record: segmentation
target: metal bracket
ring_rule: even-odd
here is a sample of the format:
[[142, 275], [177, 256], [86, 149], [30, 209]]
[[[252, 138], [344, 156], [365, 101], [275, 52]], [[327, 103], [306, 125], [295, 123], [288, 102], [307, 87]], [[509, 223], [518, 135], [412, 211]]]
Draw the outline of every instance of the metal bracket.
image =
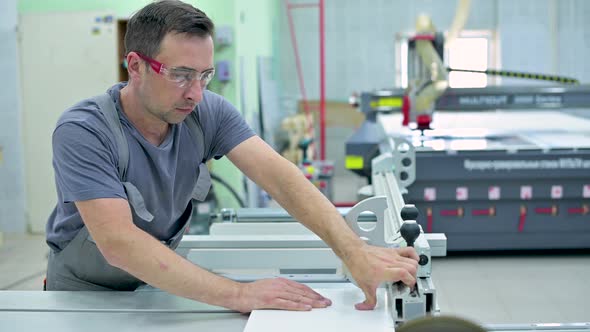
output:
[[417, 278], [416, 286], [412, 289], [400, 282], [390, 283], [387, 285], [387, 289], [390, 301], [389, 303], [391, 316], [396, 324], [402, 323], [409, 320], [427, 315], [439, 314], [440, 310], [437, 304], [436, 293], [434, 286], [430, 278]]
[[[368, 198], [358, 203], [346, 214], [345, 219], [350, 228], [360, 237], [366, 240], [369, 244], [377, 246], [387, 247], [388, 245], [385, 240], [385, 226], [384, 222], [385, 216], [385, 211], [388, 207], [387, 204], [387, 196], [373, 196], [375, 197]], [[369, 229], [365, 229], [360, 226], [358, 222], [358, 217], [365, 211], [371, 212], [375, 214], [377, 221], [375, 222], [375, 226]]]

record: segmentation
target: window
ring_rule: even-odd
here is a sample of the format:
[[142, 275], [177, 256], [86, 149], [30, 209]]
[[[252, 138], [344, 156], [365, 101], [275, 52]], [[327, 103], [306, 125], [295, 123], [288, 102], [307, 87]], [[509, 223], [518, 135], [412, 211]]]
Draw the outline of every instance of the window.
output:
[[[488, 51], [489, 47], [487, 38], [458, 38], [452, 43], [448, 49], [448, 67], [455, 69], [462, 69], [484, 71], [488, 69]], [[487, 75], [483, 73], [476, 73], [451, 71], [449, 74], [449, 86], [452, 88], [479, 88], [487, 86]]]
[[[491, 30], [463, 30], [453, 44], [445, 44], [444, 59], [444, 64], [448, 67], [456, 69], [460, 69], [484, 71], [490, 68], [496, 68], [498, 64], [496, 57], [495, 38], [495, 33]], [[395, 45], [396, 57], [396, 77], [395, 84], [397, 87], [406, 88], [411, 78], [411, 73], [408, 44], [408, 40], [411, 35], [410, 33], [402, 33], [396, 35]], [[482, 73], [456, 72], [450, 72], [448, 78], [450, 88], [478, 88], [485, 87], [489, 84], [496, 84], [500, 81], [495, 77]]]
[[[445, 64], [449, 67], [455, 69], [461, 69], [483, 71], [493, 67], [495, 62], [493, 32], [487, 31], [467, 30], [469, 31], [462, 31], [459, 37], [451, 44], [445, 45]], [[480, 88], [485, 87], [490, 83], [495, 83], [496, 81], [493, 76], [489, 76], [483, 73], [455, 72], [449, 72], [449, 86], [452, 88]]]

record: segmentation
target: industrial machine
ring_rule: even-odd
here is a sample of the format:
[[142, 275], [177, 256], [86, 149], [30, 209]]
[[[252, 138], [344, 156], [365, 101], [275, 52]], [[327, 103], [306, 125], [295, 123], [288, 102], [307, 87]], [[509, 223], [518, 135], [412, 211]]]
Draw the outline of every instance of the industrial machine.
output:
[[[392, 150], [384, 142], [393, 139], [404, 139], [415, 152], [415, 163], [407, 164], [415, 168], [416, 180], [407, 187], [406, 202], [414, 204], [420, 211], [418, 222], [426, 232], [443, 233], [448, 237], [448, 251], [590, 248], [590, 120], [554, 110], [570, 110], [582, 112], [590, 105], [590, 86], [562, 86], [558, 87], [494, 87], [479, 89], [449, 89], [435, 102], [430, 129], [404, 126], [403, 104], [404, 90], [384, 90], [361, 94], [360, 106], [367, 119], [346, 143], [346, 167], [362, 177], [372, 174], [371, 160]], [[396, 171], [403, 178], [408, 176], [399, 167]], [[405, 164], [410, 160], [402, 159], [398, 163]]]
[[[452, 68], [446, 68], [443, 61], [443, 49], [446, 42], [427, 16], [419, 16], [416, 25], [416, 34], [408, 39], [408, 87], [365, 92], [350, 101], [364, 113], [366, 120], [346, 143], [346, 168], [371, 180], [373, 175], [373, 159], [392, 152], [391, 140], [407, 142], [396, 147], [403, 151], [414, 151], [415, 159], [404, 157], [396, 162], [393, 171], [402, 180], [412, 180], [407, 185], [406, 202], [416, 205], [420, 213], [417, 220], [426, 233], [443, 233], [448, 237], [448, 251], [590, 248], [590, 118], [577, 117], [565, 112], [580, 114], [590, 108], [590, 85], [578, 85], [576, 79], [547, 75], [531, 75], [517, 72], [488, 70], [482, 73], [557, 82], [562, 85], [510, 86], [494, 86], [483, 88], [448, 88], [447, 72]], [[465, 21], [470, 1], [461, 1], [448, 40], [457, 35]], [[374, 194], [370, 188], [360, 192], [366, 197]], [[415, 174], [415, 180], [408, 174]]]

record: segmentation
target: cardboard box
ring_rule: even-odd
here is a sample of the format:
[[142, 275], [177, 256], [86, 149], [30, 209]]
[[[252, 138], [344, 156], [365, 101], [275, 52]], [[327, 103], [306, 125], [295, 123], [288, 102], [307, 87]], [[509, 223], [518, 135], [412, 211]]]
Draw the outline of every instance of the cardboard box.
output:
[[[364, 114], [360, 112], [358, 108], [355, 108], [346, 102], [326, 101], [326, 127], [335, 127], [358, 128], [365, 119]], [[316, 127], [319, 123], [320, 101], [307, 101], [308, 106], [312, 113]], [[299, 113], [305, 113], [303, 102], [300, 101], [298, 107]]]

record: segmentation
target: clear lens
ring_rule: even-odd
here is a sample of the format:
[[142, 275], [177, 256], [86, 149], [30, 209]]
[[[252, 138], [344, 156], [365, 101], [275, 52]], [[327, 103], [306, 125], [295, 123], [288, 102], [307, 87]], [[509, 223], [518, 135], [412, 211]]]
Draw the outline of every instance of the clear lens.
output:
[[202, 73], [192, 70], [173, 68], [166, 73], [166, 77], [171, 81], [177, 84], [181, 88], [185, 87], [192, 83], [196, 79], [200, 81], [201, 86], [206, 86], [212, 79], [215, 73], [214, 69]]
[[195, 71], [180, 69], [173, 69], [169, 71], [167, 76], [169, 80], [180, 85], [182, 84], [182, 86], [186, 86], [187, 83], [192, 81], [195, 77], [197, 72]]
[[215, 72], [215, 70], [211, 70], [201, 73], [201, 75], [200, 80], [202, 85], [205, 86], [211, 81], [214, 76]]

